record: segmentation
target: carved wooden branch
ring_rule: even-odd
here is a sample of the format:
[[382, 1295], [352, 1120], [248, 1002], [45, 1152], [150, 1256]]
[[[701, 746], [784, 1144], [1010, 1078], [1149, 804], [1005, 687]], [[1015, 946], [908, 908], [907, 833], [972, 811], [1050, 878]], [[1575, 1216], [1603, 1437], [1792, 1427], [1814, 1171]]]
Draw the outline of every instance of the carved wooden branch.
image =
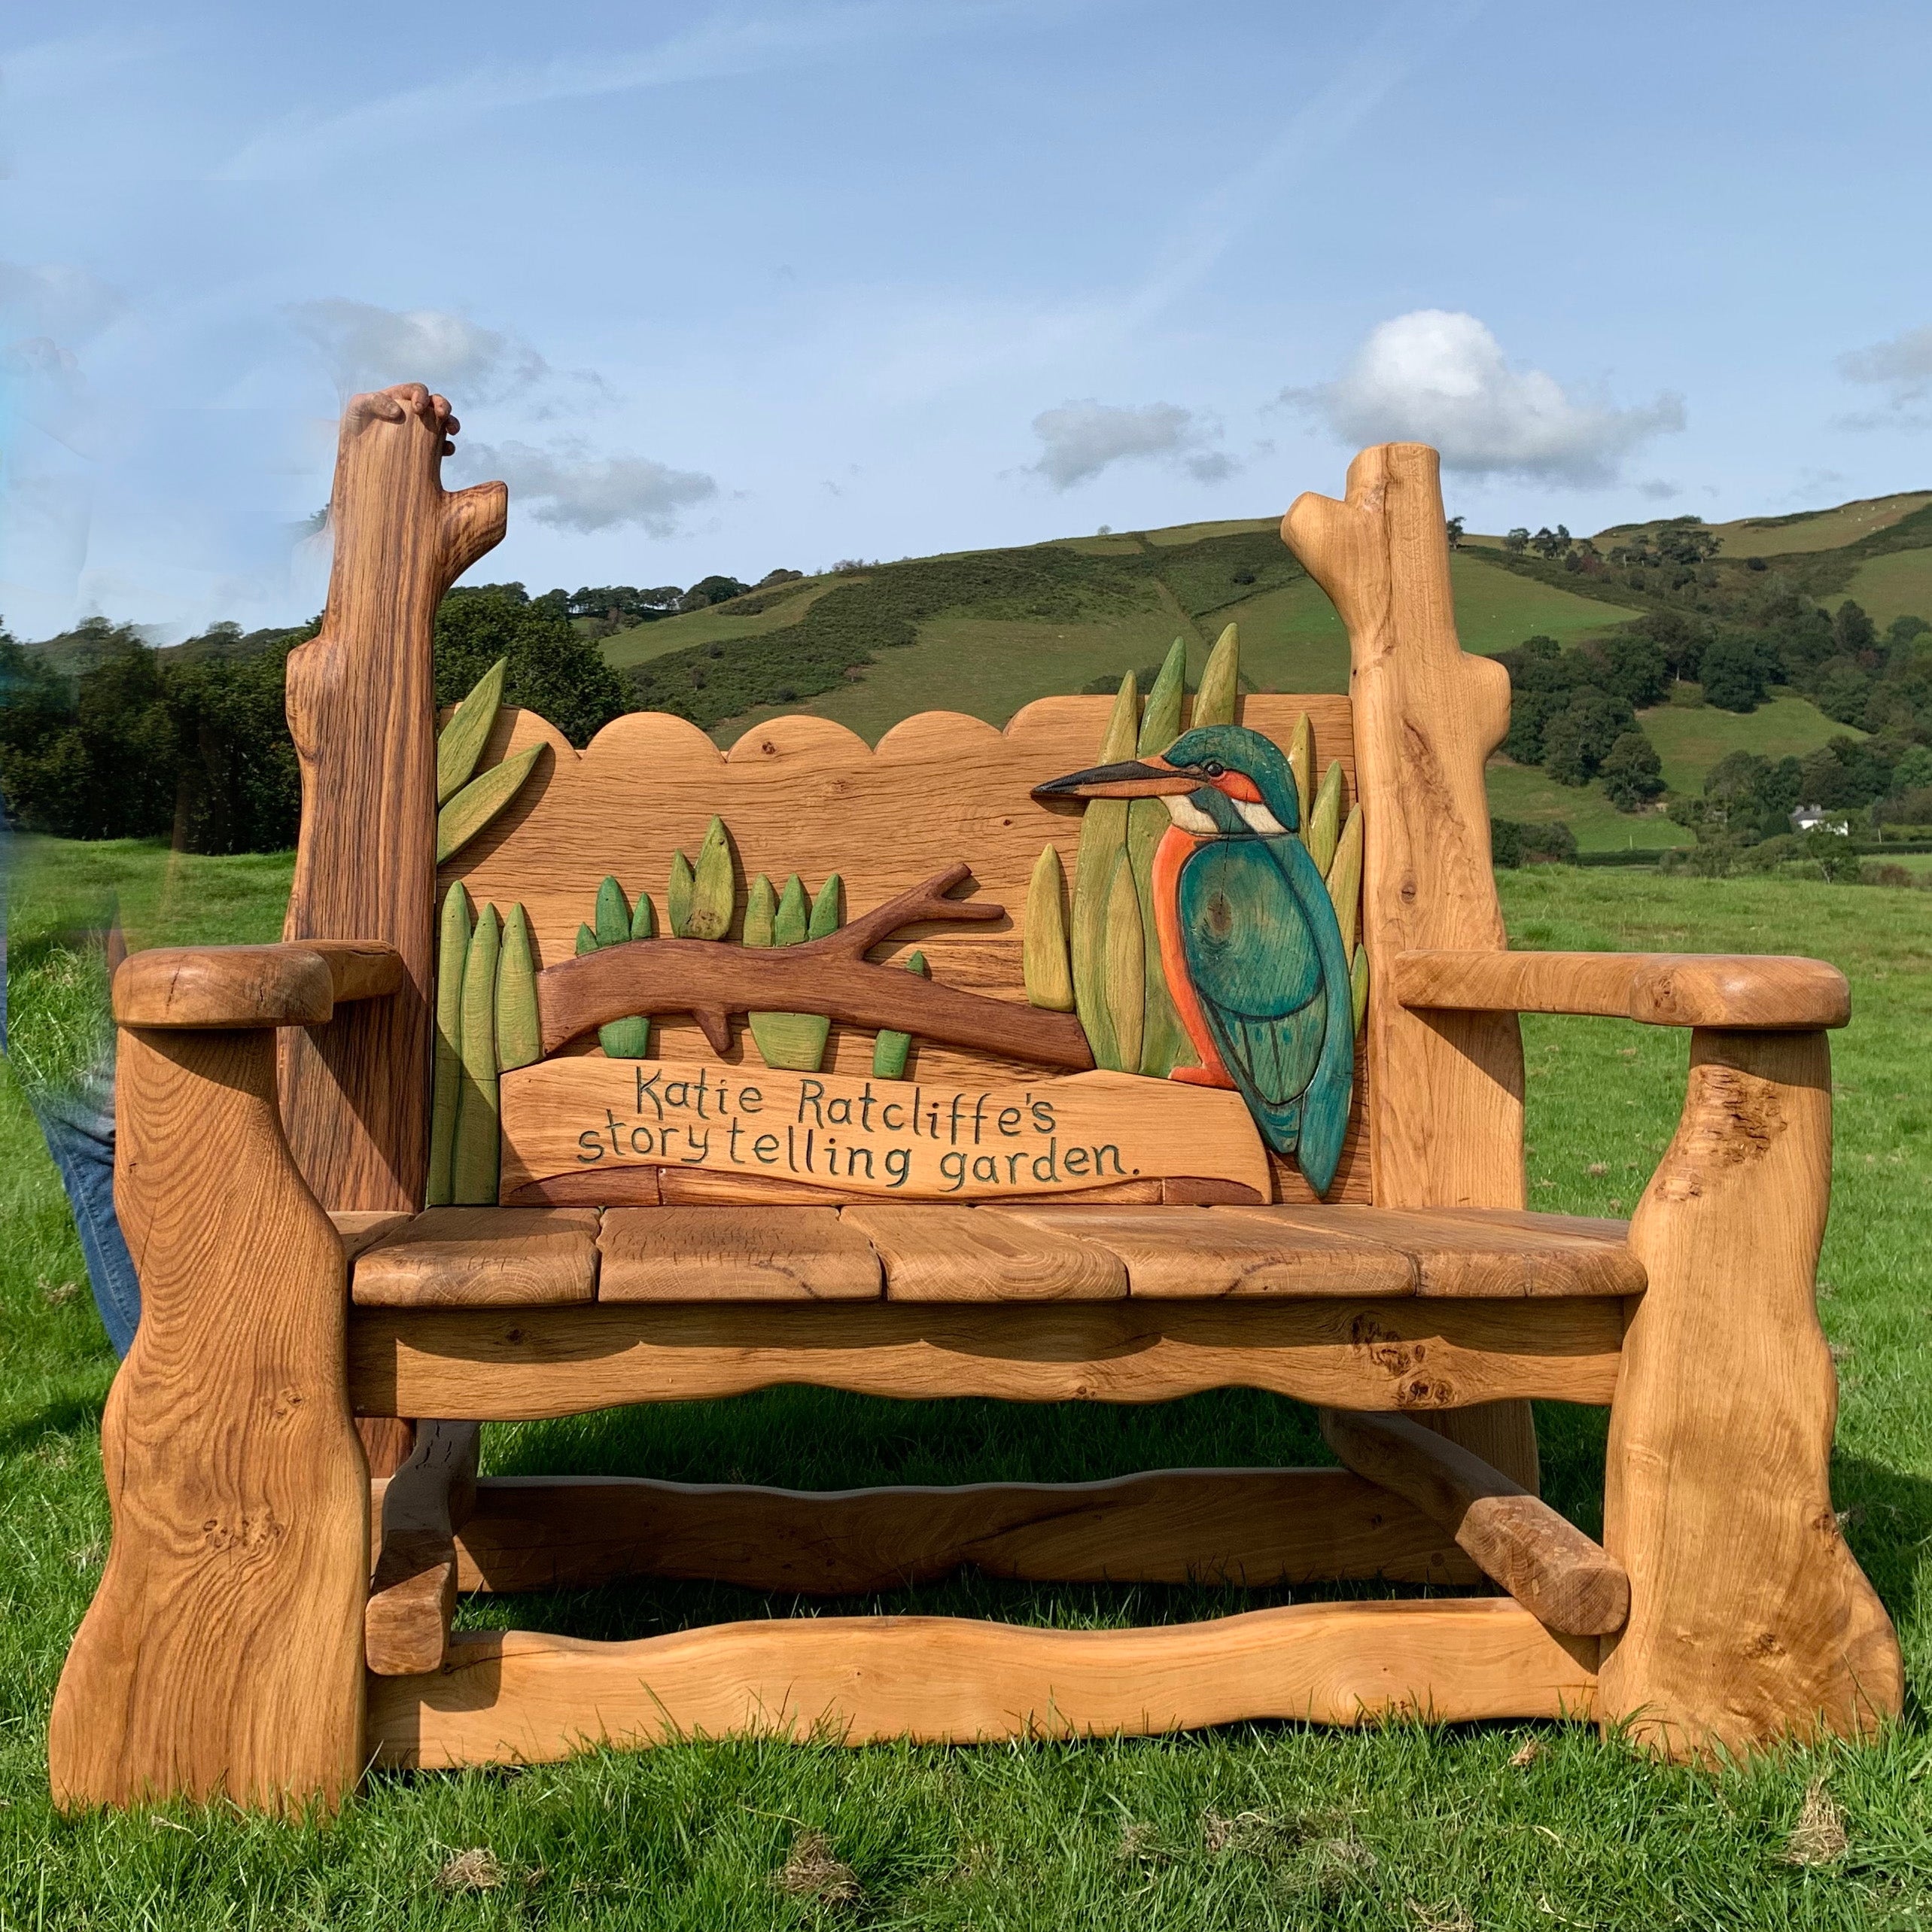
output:
[[281, 1044], [281, 1104], [292, 1152], [323, 1206], [333, 1209], [410, 1209], [421, 1205], [427, 1161], [435, 853], [434, 714], [431, 634], [439, 600], [454, 580], [501, 538], [508, 500], [501, 482], [446, 493], [439, 469], [458, 427], [446, 400], [413, 383], [353, 398], [343, 414], [331, 502], [336, 549], [322, 631], [289, 657], [285, 708], [301, 765], [304, 819], [284, 939], [378, 940], [397, 949], [407, 978], [397, 993], [353, 1008], [311, 1033], [290, 1033]]
[[629, 941], [547, 967], [536, 976], [543, 1051], [547, 1054], [610, 1019], [688, 1012], [720, 1053], [729, 1046], [729, 1015], [753, 1011], [811, 1011], [850, 1024], [917, 1034], [955, 1045], [1081, 1071], [1094, 1066], [1091, 1051], [1076, 1016], [984, 997], [867, 960], [864, 954], [899, 929], [917, 921], [981, 922], [1005, 916], [1001, 905], [952, 900], [945, 895], [971, 876], [968, 866], [957, 864], [821, 939], [790, 948], [759, 948], [677, 939]]

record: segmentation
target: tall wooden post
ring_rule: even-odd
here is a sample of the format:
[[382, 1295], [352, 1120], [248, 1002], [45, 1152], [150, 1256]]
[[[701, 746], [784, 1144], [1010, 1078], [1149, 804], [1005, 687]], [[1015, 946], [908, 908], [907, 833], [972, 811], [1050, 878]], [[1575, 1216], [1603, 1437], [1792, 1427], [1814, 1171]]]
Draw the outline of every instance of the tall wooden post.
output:
[[[1364, 449], [1349, 465], [1343, 502], [1304, 493], [1283, 518], [1282, 537], [1335, 605], [1349, 632], [1357, 784], [1366, 807], [1362, 926], [1371, 976], [1366, 1031], [1371, 1185], [1379, 1206], [1522, 1208], [1526, 1201], [1523, 1149], [1524, 1074], [1520, 1027], [1514, 1014], [1411, 1012], [1389, 996], [1394, 956], [1408, 948], [1504, 949], [1507, 944], [1492, 869], [1484, 762], [1508, 729], [1509, 684], [1502, 666], [1463, 653], [1456, 631], [1437, 452], [1421, 444], [1394, 443]], [[1435, 1420], [1444, 1432], [1533, 1491], [1538, 1475], [1533, 1420], [1526, 1402], [1457, 1411]]]
[[397, 994], [348, 1006], [327, 1026], [284, 1031], [280, 1054], [281, 1105], [292, 1152], [323, 1206], [333, 1209], [409, 1209], [421, 1206], [426, 1177], [432, 1044], [435, 843], [434, 621], [440, 598], [458, 576], [502, 538], [508, 494], [500, 482], [448, 494], [440, 484], [440, 461], [457, 427], [445, 400], [415, 384], [354, 397], [343, 414], [331, 503], [336, 547], [323, 630], [289, 658], [285, 706], [303, 780], [302, 836], [284, 937], [378, 939], [398, 949], [409, 981]]

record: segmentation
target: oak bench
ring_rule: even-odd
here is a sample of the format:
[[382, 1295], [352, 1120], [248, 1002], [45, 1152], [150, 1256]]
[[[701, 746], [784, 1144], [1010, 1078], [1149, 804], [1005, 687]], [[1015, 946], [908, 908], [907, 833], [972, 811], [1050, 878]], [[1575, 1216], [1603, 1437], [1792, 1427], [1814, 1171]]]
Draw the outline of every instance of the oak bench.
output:
[[[289, 662], [288, 709], [305, 782], [303, 833], [283, 943], [137, 953], [118, 972], [120, 1210], [143, 1284], [144, 1317], [103, 1422], [114, 1541], [51, 1714], [50, 1769], [64, 1806], [217, 1794], [272, 1808], [339, 1801], [372, 1761], [434, 1768], [738, 1730], [945, 1740], [1161, 1730], [1242, 1718], [1592, 1718], [1679, 1757], [1882, 1723], [1903, 1695], [1892, 1628], [1840, 1536], [1827, 1486], [1836, 1383], [1814, 1305], [1830, 1175], [1829, 1030], [1848, 1018], [1842, 975], [1812, 960], [1508, 952], [1491, 874], [1483, 765], [1507, 726], [1507, 678], [1456, 643], [1435, 453], [1394, 444], [1358, 456], [1343, 500], [1301, 497], [1282, 534], [1349, 629], [1349, 695], [1244, 692], [1231, 628], [1187, 692], [1179, 647], [1150, 691], [1039, 700], [1001, 730], [953, 713], [911, 718], [874, 746], [809, 715], [756, 725], [726, 752], [678, 718], [626, 716], [582, 750], [503, 698], [500, 668], [438, 721], [430, 630], [443, 592], [502, 534], [503, 487], [443, 491], [448, 405], [411, 385], [354, 400], [342, 428], [327, 618]], [[479, 1478], [479, 1425], [786, 1383], [893, 1396], [1143, 1402], [1240, 1385], [1313, 1403], [1337, 1468], [1160, 1471], [1104, 1483], [805, 1492], [632, 1478]], [[926, 1581], [968, 1563], [1005, 1578], [1402, 1584], [1392, 1601], [1310, 1602], [1158, 1629], [1064, 1632], [917, 1617], [729, 1624], [621, 1644], [452, 1628], [460, 1593], [541, 1591], [657, 1574], [838, 1597]], [[1690, 1030], [1683, 1121], [1629, 1225], [1526, 1211], [1520, 1012], [1602, 1015]], [[1541, 1501], [1532, 1400], [1609, 1407], [1602, 1543]]]

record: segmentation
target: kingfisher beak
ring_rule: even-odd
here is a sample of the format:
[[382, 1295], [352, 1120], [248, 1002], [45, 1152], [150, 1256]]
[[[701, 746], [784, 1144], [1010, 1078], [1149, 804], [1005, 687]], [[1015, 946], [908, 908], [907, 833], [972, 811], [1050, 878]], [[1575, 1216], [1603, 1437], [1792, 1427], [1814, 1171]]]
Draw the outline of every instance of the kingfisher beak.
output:
[[1121, 798], [1127, 799], [1189, 793], [1203, 781], [1181, 771], [1157, 755], [1145, 759], [1124, 761], [1088, 768], [1034, 786], [1031, 795], [1035, 799]]

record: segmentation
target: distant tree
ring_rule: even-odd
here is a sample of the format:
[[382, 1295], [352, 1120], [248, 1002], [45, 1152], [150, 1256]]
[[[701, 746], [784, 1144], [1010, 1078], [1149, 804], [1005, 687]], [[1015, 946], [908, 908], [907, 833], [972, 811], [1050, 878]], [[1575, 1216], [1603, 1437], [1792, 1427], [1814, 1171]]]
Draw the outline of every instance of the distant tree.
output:
[[1932, 787], [1932, 748], [1915, 743], [1906, 749], [1893, 769], [1890, 790], [1894, 796]]
[[1848, 599], [1840, 604], [1832, 619], [1833, 639], [1839, 655], [1857, 661], [1864, 654], [1875, 651], [1877, 640], [1876, 628], [1868, 614], [1855, 601]]
[[1580, 788], [1595, 777], [1619, 737], [1634, 726], [1634, 717], [1629, 704], [1595, 686], [1582, 686], [1573, 691], [1565, 707], [1550, 717], [1544, 729], [1544, 767], [1550, 777], [1559, 783]]
[[1670, 671], [1663, 647], [1647, 635], [1626, 631], [1616, 633], [1594, 650], [1602, 666], [1599, 683], [1640, 710], [1662, 702], [1667, 695]]
[[1828, 662], [1818, 673], [1812, 689], [1812, 698], [1819, 709], [1838, 722], [1854, 724], [1862, 723], [1871, 696], [1872, 680], [1851, 659], [1842, 657]]
[[678, 600], [677, 608], [682, 612], [704, 608], [745, 594], [751, 587], [732, 577], [713, 574], [703, 579], [686, 591]]
[[1508, 531], [1503, 539], [1504, 549], [1513, 554], [1520, 554], [1528, 546], [1531, 540], [1530, 533], [1526, 527], [1518, 526]]
[[580, 747], [606, 723], [628, 709], [624, 686], [595, 643], [572, 630], [566, 598], [560, 592], [532, 601], [520, 583], [459, 587], [444, 597], [435, 626], [436, 689], [440, 704], [458, 702], [499, 656], [507, 658], [504, 701], [534, 710]]
[[[753, 588], [765, 589], [788, 583], [802, 580], [804, 574], [799, 570], [780, 567], [768, 572]], [[1109, 534], [1106, 526], [1103, 526], [1100, 534]]]
[[1769, 680], [1778, 668], [1775, 661], [1754, 637], [1723, 636], [1705, 647], [1700, 658], [1700, 678], [1707, 704], [1740, 714], [1751, 712], [1767, 696]]
[[1513, 869], [1520, 866], [1523, 860], [1523, 827], [1520, 822], [1492, 817], [1490, 822], [1492, 865]]
[[1459, 549], [1465, 531], [1465, 518], [1459, 515], [1447, 518], [1446, 522], [1446, 536], [1449, 547], [1453, 550]]
[[1665, 790], [1659, 753], [1640, 729], [1620, 733], [1603, 759], [1598, 771], [1611, 802], [1618, 811], [1626, 813], [1639, 812]]

